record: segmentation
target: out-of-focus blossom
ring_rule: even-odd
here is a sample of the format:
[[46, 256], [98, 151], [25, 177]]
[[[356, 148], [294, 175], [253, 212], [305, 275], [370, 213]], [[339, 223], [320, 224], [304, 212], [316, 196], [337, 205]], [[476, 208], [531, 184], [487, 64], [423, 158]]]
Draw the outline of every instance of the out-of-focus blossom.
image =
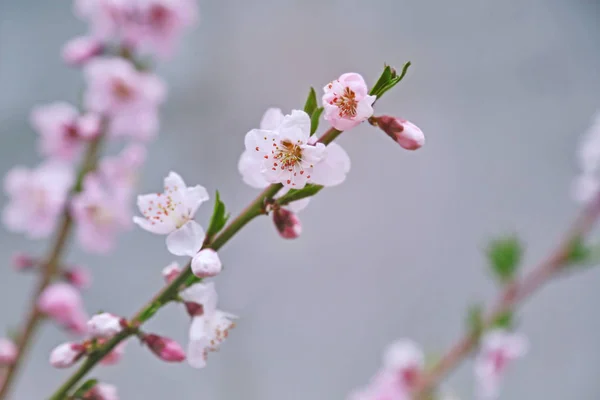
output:
[[[257, 187], [265, 186], [263, 180], [269, 183], [280, 183], [289, 188], [299, 189], [304, 187], [308, 182], [328, 186], [341, 184], [350, 168], [350, 161], [346, 152], [339, 146], [332, 143], [328, 146], [316, 142], [310, 135], [310, 117], [303, 111], [293, 110], [291, 114], [284, 116], [281, 122], [274, 129], [254, 129], [247, 133], [245, 139], [245, 154], [243, 154], [238, 166], [246, 182]], [[276, 124], [275, 117], [274, 120], [270, 127]]]
[[522, 335], [501, 330], [494, 330], [485, 334], [481, 341], [481, 347], [475, 362], [475, 373], [478, 398], [482, 400], [490, 400], [495, 399], [499, 396], [500, 383], [506, 369], [510, 362], [525, 355], [528, 348], [528, 343], [526, 338]]
[[152, 73], [140, 72], [129, 62], [121, 58], [95, 58], [86, 64], [84, 71], [87, 83], [87, 87], [84, 97], [84, 101], [87, 108], [98, 113], [110, 117], [109, 130], [113, 136], [127, 136], [143, 140], [151, 139], [158, 131], [158, 105], [164, 101], [166, 94], [166, 88], [162, 80]]
[[376, 118], [377, 126], [380, 128], [402, 147], [408, 150], [416, 150], [423, 146], [425, 142], [425, 138], [421, 129], [409, 121], [403, 119], [386, 116], [381, 116]]
[[155, 234], [168, 235], [166, 240], [167, 248], [172, 254], [181, 256], [185, 255], [193, 257], [201, 248], [205, 235], [203, 228], [193, 219], [197, 210], [202, 203], [209, 199], [206, 189], [199, 185], [187, 187], [181, 176], [171, 171], [164, 181], [164, 193], [140, 195], [137, 200], [138, 206], [144, 218], [134, 217], [134, 222], [144, 229]]
[[202, 278], [212, 277], [217, 275], [221, 272], [222, 268], [222, 264], [217, 252], [211, 249], [203, 249], [198, 252], [193, 258], [191, 262], [191, 267], [193, 274], [199, 277]]
[[88, 288], [91, 284], [92, 277], [90, 271], [82, 267], [78, 266], [74, 266], [69, 269], [64, 271], [63, 276], [66, 281], [71, 284], [75, 287], [79, 289], [84, 289]]
[[209, 351], [217, 351], [222, 343], [228, 336], [229, 332], [235, 325], [233, 321], [237, 317], [233, 315], [217, 309], [217, 302], [218, 298], [213, 282], [209, 283], [198, 283], [181, 292], [180, 295], [192, 317], [189, 333], [189, 341], [187, 354], [187, 358], [190, 365], [195, 368], [203, 368], [206, 364], [207, 355]]
[[104, 45], [96, 38], [89, 36], [81, 36], [72, 39], [63, 46], [62, 53], [63, 60], [69, 65], [77, 66], [82, 65], [94, 57], [102, 53]]
[[154, 354], [164, 361], [169, 362], [180, 362], [185, 360], [185, 353], [181, 346], [175, 341], [171, 339], [153, 334], [145, 334], [142, 340]]
[[[122, 358], [124, 354], [126, 345], [127, 342], [124, 341], [120, 343], [100, 361], [101, 364], [106, 366], [113, 365], [119, 362]], [[98, 342], [102, 343], [105, 341], [102, 339]]]
[[586, 204], [595, 199], [600, 191], [600, 111], [594, 118], [592, 125], [582, 137], [579, 149], [578, 156], [578, 161], [581, 173], [575, 179], [572, 186], [572, 195], [575, 201], [582, 204]]
[[139, 170], [145, 162], [147, 152], [145, 147], [140, 144], [132, 143], [123, 149], [118, 156], [107, 157], [102, 159], [99, 164], [97, 174], [105, 185], [109, 187], [120, 196], [127, 198], [133, 195], [134, 190], [138, 180]]
[[86, 325], [88, 318], [84, 308], [80, 293], [70, 284], [60, 282], [49, 285], [40, 295], [37, 304], [39, 310], [66, 328], [74, 333], [81, 334], [86, 333]]
[[324, 114], [324, 118], [336, 129], [342, 131], [351, 129], [367, 119], [373, 115], [373, 111], [372, 104], [376, 101], [376, 96], [368, 95], [368, 88], [362, 76], [356, 73], [345, 73], [336, 80], [332, 81], [324, 87], [324, 94], [322, 100], [325, 109]]
[[18, 349], [14, 342], [7, 338], [0, 338], [0, 366], [12, 364], [16, 360], [18, 353]]
[[12, 255], [11, 260], [11, 264], [19, 271], [28, 270], [38, 265], [38, 260], [26, 253], [21, 252], [17, 252]]
[[162, 272], [163, 277], [167, 283], [169, 283], [179, 275], [181, 271], [181, 269], [178, 263], [176, 262], [172, 262], [172, 263], [165, 267]]
[[75, 363], [84, 355], [86, 351], [85, 346], [78, 343], [68, 342], [62, 344], [58, 346], [51, 352], [50, 357], [50, 363], [53, 367], [58, 368], [66, 368], [71, 366]]
[[96, 314], [87, 322], [88, 332], [92, 337], [101, 338], [109, 338], [122, 331], [123, 328], [122, 323], [122, 318], [109, 313], [103, 312], [105, 313]]
[[102, 184], [98, 175], [93, 173], [85, 178], [82, 192], [73, 197], [71, 206], [72, 214], [77, 226], [77, 238], [82, 248], [89, 252], [100, 253], [106, 253], [112, 250], [116, 243], [117, 234], [131, 227], [132, 212], [128, 196], [124, 193], [111, 190]]
[[15, 167], [9, 171], [5, 178], [4, 185], [5, 193], [11, 198], [3, 211], [2, 218], [5, 225], [10, 231], [26, 233], [29, 238], [39, 238], [48, 236], [54, 229], [59, 216], [64, 207], [68, 193], [74, 181], [74, 174], [71, 168], [65, 165], [52, 162], [47, 162], [34, 169], [29, 169], [22, 167]]
[[118, 392], [116, 386], [110, 384], [104, 383], [98, 383], [82, 396], [84, 400], [119, 400]]

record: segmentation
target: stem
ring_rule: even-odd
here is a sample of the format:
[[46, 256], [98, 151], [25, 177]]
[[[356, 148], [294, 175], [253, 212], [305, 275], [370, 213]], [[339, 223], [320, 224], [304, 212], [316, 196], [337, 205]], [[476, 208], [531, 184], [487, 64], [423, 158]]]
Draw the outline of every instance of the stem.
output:
[[[600, 195], [582, 212], [573, 224], [569, 232], [553, 252], [522, 279], [509, 284], [505, 287], [483, 323], [482, 327], [484, 331], [492, 327], [497, 320], [507, 312], [512, 311], [539, 289], [564, 270], [569, 264], [569, 256], [574, 240], [585, 237], [593, 227], [600, 216]], [[455, 368], [478, 346], [478, 332], [468, 332], [451, 347], [448, 351], [421, 379], [413, 395], [414, 399], [426, 399], [431, 390], [448, 374]]]
[[[15, 379], [24, 358], [31, 344], [44, 315], [40, 313], [37, 307], [37, 300], [39, 296], [52, 281], [58, 272], [62, 255], [66, 248], [73, 221], [69, 213], [67, 204], [62, 214], [61, 222], [56, 234], [56, 238], [46, 259], [39, 265], [42, 267], [40, 280], [35, 291], [30, 304], [27, 318], [21, 333], [17, 339], [16, 343], [18, 350], [17, 356], [14, 362], [7, 367], [4, 381], [0, 390], [0, 400], [5, 399], [9, 392]], [[83, 176], [96, 167], [102, 136], [100, 135], [89, 144], [80, 169], [77, 181], [71, 193], [75, 193], [79, 190]]]
[[[216, 236], [211, 243], [207, 243], [202, 247], [218, 250], [224, 245], [248, 223], [256, 217], [266, 213], [264, 209], [265, 201], [273, 198], [283, 186], [279, 184], [273, 184], [268, 187]], [[179, 290], [193, 274], [190, 267], [192, 261], [189, 261], [182, 272], [170, 283], [159, 292], [129, 321], [129, 325], [137, 328], [152, 317], [163, 306], [175, 298]], [[89, 357], [85, 361], [50, 398], [50, 400], [64, 400], [67, 396], [69, 391], [104, 357], [119, 343], [135, 333], [127, 330], [113, 337]], [[330, 127], [318, 141], [327, 145], [338, 137], [342, 132]]]

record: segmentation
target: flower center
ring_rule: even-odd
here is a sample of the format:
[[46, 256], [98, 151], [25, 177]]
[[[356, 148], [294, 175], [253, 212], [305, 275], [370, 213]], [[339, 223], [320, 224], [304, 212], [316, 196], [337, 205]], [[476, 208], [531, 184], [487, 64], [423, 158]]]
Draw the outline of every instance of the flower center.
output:
[[63, 130], [64, 136], [68, 139], [73, 140], [78, 138], [78, 131], [76, 126], [75, 123], [68, 123], [63, 125]]
[[280, 142], [280, 146], [275, 145], [274, 158], [276, 160], [279, 162], [279, 166], [282, 170], [287, 169], [292, 172], [294, 166], [299, 165], [302, 160], [302, 148], [299, 146], [302, 144], [299, 140], [297, 144], [292, 143], [290, 140], [286, 139]]
[[169, 19], [170, 13], [168, 9], [162, 5], [153, 5], [150, 10], [148, 20], [149, 18], [149, 24], [153, 26], [158, 28], [162, 28], [166, 26]]
[[345, 87], [343, 94], [335, 97], [329, 104], [336, 105], [339, 109], [339, 117], [351, 118], [356, 116], [357, 112], [358, 101], [356, 99], [356, 94], [349, 87]]
[[133, 96], [133, 91], [129, 85], [121, 78], [114, 78], [112, 86], [113, 94], [122, 101], [126, 101], [130, 100]]
[[165, 218], [171, 219], [177, 229], [178, 229], [191, 219], [189, 210], [186, 210], [183, 206], [181, 199], [177, 192], [178, 188], [176, 187], [172, 188], [167, 186], [165, 189], [165, 193], [156, 193], [156, 199], [149, 201], [149, 206], [143, 211], [143, 215], [150, 221], [152, 225], [165, 223]]

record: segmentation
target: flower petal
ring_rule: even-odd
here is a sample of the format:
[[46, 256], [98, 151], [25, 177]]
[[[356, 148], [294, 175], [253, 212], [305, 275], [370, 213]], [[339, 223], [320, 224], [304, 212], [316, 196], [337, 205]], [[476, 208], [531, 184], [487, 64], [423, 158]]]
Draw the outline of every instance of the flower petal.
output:
[[261, 159], [256, 157], [252, 157], [251, 151], [247, 150], [242, 153], [242, 154], [238, 163], [238, 169], [245, 183], [252, 187], [257, 188], [263, 188], [268, 187], [269, 183], [264, 177], [261, 171], [263, 163]]
[[166, 243], [169, 252], [175, 255], [182, 256], [188, 256], [192, 257], [200, 250], [206, 234], [200, 224], [192, 220], [187, 222], [180, 228], [174, 231], [167, 236]]
[[190, 217], [194, 216], [199, 206], [205, 201], [209, 200], [209, 196], [207, 191], [202, 185], [197, 185], [193, 187], [186, 188], [184, 196], [185, 202], [190, 211]]
[[315, 165], [311, 175], [311, 182], [326, 186], [334, 186], [343, 182], [350, 169], [350, 158], [343, 148], [335, 143], [332, 143], [326, 147], [326, 154], [322, 161]]
[[284, 119], [284, 115], [280, 108], [269, 108], [264, 114], [261, 120], [260, 125], [260, 129], [267, 130], [276, 130], [280, 125]]
[[295, 143], [298, 139], [303, 143], [307, 143], [307, 141], [310, 136], [310, 131], [311, 123], [310, 118], [306, 112], [299, 110], [292, 110], [291, 114], [285, 116], [279, 128], [280, 134], [282, 138], [286, 138], [291, 140]]

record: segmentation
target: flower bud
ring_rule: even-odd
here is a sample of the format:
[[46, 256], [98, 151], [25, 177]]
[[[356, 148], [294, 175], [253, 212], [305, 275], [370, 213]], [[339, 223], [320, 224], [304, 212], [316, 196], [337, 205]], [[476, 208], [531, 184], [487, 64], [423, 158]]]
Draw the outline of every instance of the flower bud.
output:
[[89, 271], [81, 267], [76, 266], [68, 270], [63, 273], [64, 279], [75, 287], [81, 289], [88, 288], [91, 284], [91, 275]]
[[114, 385], [103, 383], [98, 383], [96, 385], [83, 395], [82, 399], [87, 400], [119, 400], [117, 389]]
[[50, 363], [53, 367], [58, 368], [65, 368], [69, 367], [79, 360], [85, 353], [85, 347], [78, 343], [74, 343], [68, 342], [60, 345], [55, 348], [52, 352], [50, 356]]
[[40, 295], [38, 299], [38, 310], [50, 317], [68, 329], [75, 333], [85, 333], [87, 316], [83, 307], [83, 303], [80, 294], [71, 284], [62, 283], [55, 283], [47, 287]]
[[93, 316], [87, 323], [88, 330], [90, 335], [94, 337], [108, 338], [113, 336], [118, 333], [123, 329], [122, 318], [116, 316], [109, 313], [102, 313]]
[[19, 271], [29, 270], [38, 264], [36, 259], [23, 252], [17, 252], [12, 255], [11, 262], [14, 267]]
[[5, 338], [0, 338], [0, 365], [9, 365], [13, 363], [16, 358], [18, 353], [18, 349], [14, 342], [9, 339]]
[[191, 267], [193, 274], [201, 278], [211, 277], [215, 276], [221, 272], [222, 268], [222, 264], [218, 255], [217, 252], [211, 249], [203, 249], [196, 254], [193, 258], [191, 262]]
[[154, 354], [164, 361], [169, 362], [180, 362], [185, 360], [185, 353], [181, 346], [175, 341], [171, 339], [153, 334], [148, 334], [143, 337], [143, 341]]
[[103, 50], [102, 44], [95, 38], [87, 36], [82, 36], [71, 39], [63, 46], [62, 53], [62, 58], [68, 65], [77, 66], [81, 65], [85, 63], [95, 56], [100, 54]]
[[181, 271], [181, 269], [176, 261], [171, 263], [162, 270], [163, 279], [164, 278], [167, 283], [171, 283], [179, 274]]
[[403, 148], [409, 150], [416, 150], [423, 146], [425, 142], [425, 138], [422, 130], [409, 121], [402, 119], [384, 115], [379, 117], [374, 118], [376, 125], [380, 128]]
[[302, 229], [300, 221], [296, 214], [284, 208], [280, 208], [273, 211], [273, 221], [281, 237], [288, 239], [294, 239], [300, 236]]

